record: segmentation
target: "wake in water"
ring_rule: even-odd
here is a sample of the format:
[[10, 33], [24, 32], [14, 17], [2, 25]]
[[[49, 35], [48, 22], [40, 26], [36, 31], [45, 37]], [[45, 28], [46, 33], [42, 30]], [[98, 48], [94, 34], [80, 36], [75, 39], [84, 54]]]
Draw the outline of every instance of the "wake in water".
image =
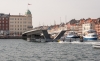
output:
[[67, 43], [78, 44], [93, 44], [100, 43], [100, 42], [96, 42], [90, 41], [92, 42], [86, 42], [74, 41], [70, 42], [64, 41], [60, 41], [57, 43]]

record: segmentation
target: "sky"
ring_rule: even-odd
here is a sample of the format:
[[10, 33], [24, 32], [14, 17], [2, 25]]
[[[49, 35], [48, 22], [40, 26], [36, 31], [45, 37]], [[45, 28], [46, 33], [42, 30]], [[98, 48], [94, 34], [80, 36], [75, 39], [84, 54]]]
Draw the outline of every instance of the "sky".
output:
[[[0, 0], [0, 13], [10, 14], [9, 13], [12, 15], [19, 15], [19, 13], [23, 15], [24, 15], [28, 8], [31, 11], [32, 15], [32, 21], [33, 27], [36, 27], [44, 25], [54, 25], [54, 21], [56, 24], [60, 24], [61, 22], [65, 22], [63, 23], [70, 21], [71, 19], [75, 19], [78, 20], [83, 18], [88, 19], [86, 18], [91, 18], [95, 19], [100, 17], [100, 0]], [[32, 5], [28, 5], [28, 3], [30, 4]]]

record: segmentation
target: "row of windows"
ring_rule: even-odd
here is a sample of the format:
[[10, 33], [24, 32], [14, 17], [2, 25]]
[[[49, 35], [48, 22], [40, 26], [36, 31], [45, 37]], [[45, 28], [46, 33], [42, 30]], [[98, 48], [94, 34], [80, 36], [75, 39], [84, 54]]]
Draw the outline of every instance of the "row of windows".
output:
[[0, 21], [0, 23], [8, 23], [8, 21]]
[[33, 20], [30, 18], [10, 18], [10, 20]]
[[8, 24], [0, 24], [0, 26], [7, 26], [8, 28]]
[[0, 20], [8, 20], [8, 18], [0, 18]]
[[15, 32], [11, 31], [8, 33], [24, 33], [22, 32]]
[[88, 28], [85, 28], [84, 26], [83, 30], [87, 30], [92, 29], [92, 27]]
[[[11, 21], [12, 20], [33, 20], [30, 18], [10, 18]], [[0, 20], [8, 20], [9, 18], [0, 18]]]
[[[28, 23], [26, 22], [9, 22], [12, 23]], [[27, 22], [30, 24], [31, 24], [31, 22]]]
[[95, 26], [95, 28], [100, 28], [100, 26]]
[[8, 28], [0, 28], [0, 30], [8, 30]]
[[100, 29], [95, 29], [98, 31], [100, 31]]
[[16, 29], [11, 28], [10, 30], [26, 30], [26, 28], [25, 28], [21, 29], [23, 28], [18, 29], [14, 28]]
[[27, 27], [27, 25], [17, 25], [13, 26], [15, 25], [10, 25], [10, 27]]
[[92, 24], [85, 24], [82, 26], [92, 26]]

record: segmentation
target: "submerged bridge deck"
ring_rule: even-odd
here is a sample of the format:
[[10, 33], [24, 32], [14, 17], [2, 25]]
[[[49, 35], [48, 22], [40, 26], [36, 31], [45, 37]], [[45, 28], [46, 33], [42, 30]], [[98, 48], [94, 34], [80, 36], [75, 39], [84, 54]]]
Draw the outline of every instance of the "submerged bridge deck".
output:
[[[25, 39], [29, 40], [27, 41], [32, 41], [45, 42], [56, 41], [62, 37], [67, 30], [63, 30], [57, 34], [58, 35], [54, 38], [52, 38], [50, 37], [51, 33], [49, 34], [47, 30], [35, 29], [37, 30], [33, 30], [27, 31], [22, 34], [22, 38]], [[52, 33], [53, 33], [53, 32], [52, 31]]]

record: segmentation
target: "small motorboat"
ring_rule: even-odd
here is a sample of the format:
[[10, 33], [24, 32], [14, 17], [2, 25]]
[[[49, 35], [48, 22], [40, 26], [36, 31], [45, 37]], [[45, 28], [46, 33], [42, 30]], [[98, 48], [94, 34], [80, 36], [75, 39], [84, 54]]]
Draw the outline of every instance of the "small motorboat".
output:
[[79, 35], [75, 32], [74, 31], [70, 31], [67, 35], [66, 38], [79, 38]]
[[100, 49], [100, 43], [97, 43], [93, 45], [93, 48], [97, 48]]

